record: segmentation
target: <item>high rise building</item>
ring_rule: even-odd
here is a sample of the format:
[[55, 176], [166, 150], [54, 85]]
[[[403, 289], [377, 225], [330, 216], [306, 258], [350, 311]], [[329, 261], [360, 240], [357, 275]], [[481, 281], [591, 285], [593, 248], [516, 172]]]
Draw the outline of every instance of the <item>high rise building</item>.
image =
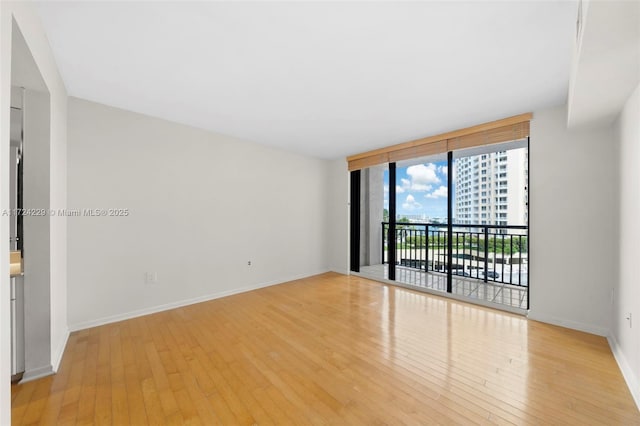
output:
[[456, 159], [454, 175], [455, 183], [455, 206], [454, 223], [466, 224], [511, 225], [528, 225], [528, 148], [519, 148], [505, 151], [500, 151], [485, 153], [478, 155]]

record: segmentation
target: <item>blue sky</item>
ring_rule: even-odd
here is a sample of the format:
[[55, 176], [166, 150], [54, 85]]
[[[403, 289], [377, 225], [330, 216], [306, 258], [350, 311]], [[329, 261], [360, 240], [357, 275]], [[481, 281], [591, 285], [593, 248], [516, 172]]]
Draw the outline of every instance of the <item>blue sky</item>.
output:
[[[437, 217], [442, 218], [447, 216], [447, 160], [438, 162], [428, 162], [407, 167], [398, 167], [396, 171], [397, 176], [396, 195], [397, 201], [396, 205], [397, 216], [426, 214], [429, 218]], [[387, 169], [384, 174], [384, 183], [385, 193], [384, 208], [388, 208], [388, 184], [389, 178]]]

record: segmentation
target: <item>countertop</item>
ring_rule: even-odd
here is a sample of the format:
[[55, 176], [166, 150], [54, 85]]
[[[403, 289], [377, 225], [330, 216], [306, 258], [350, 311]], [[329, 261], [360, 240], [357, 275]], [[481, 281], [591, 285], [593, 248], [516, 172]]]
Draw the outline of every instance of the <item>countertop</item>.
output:
[[23, 269], [21, 251], [18, 250], [10, 252], [10, 276], [12, 277], [22, 275]]

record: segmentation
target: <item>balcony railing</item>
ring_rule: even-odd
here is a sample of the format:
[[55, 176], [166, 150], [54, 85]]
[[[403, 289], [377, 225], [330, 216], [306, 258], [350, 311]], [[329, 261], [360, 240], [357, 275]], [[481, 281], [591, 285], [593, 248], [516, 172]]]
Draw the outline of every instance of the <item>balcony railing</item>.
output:
[[[528, 286], [528, 226], [510, 226], [467, 224], [454, 224], [452, 235], [452, 274], [457, 277], [467, 277], [492, 282], [521, 286]], [[426, 272], [447, 273], [448, 237], [447, 224], [410, 223], [397, 223], [395, 232], [396, 246], [396, 265], [422, 270]], [[389, 234], [389, 222], [382, 222], [382, 262], [388, 263], [387, 251]]]

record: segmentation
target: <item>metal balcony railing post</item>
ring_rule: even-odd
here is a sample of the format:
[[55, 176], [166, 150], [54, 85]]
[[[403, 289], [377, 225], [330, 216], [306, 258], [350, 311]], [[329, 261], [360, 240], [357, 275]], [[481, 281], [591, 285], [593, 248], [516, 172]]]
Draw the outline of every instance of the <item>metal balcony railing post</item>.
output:
[[489, 254], [488, 251], [489, 247], [488, 234], [488, 228], [486, 225], [484, 228], [484, 255], [485, 253], [484, 260], [484, 282], [487, 283], [488, 281], [488, 258]]
[[[510, 271], [509, 283], [511, 284], [512, 279], [513, 275], [513, 235], [510, 235], [510, 264], [509, 273]], [[504, 276], [503, 278], [503, 282], [505, 282]]]
[[425, 236], [424, 240], [425, 248], [425, 271], [427, 272], [429, 269], [429, 224], [425, 225]]
[[502, 264], [501, 268], [502, 280], [504, 283], [504, 274], [505, 266], [504, 268], [505, 262], [505, 237], [503, 233], [502, 235], [502, 246], [501, 244], [502, 250]]
[[518, 277], [518, 285], [521, 285], [522, 269], [523, 264], [522, 259], [522, 237], [520, 234], [518, 242], [519, 241], [518, 245], [519, 249], [519, 258]]

